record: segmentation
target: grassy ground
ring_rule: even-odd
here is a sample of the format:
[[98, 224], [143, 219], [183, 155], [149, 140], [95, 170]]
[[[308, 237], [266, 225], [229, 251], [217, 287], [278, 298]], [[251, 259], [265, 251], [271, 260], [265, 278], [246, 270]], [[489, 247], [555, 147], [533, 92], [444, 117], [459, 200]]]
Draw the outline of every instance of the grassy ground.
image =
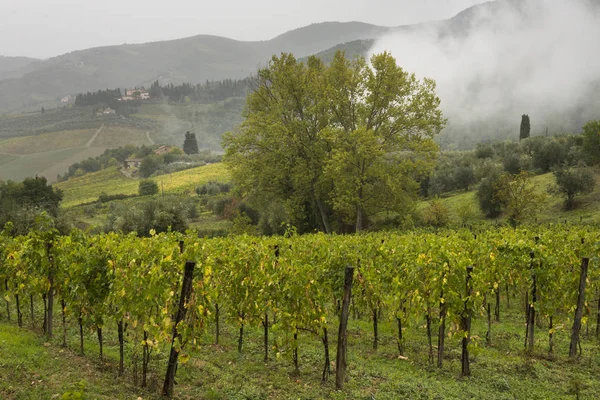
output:
[[[118, 171], [117, 166], [79, 177], [72, 178], [65, 182], [58, 183], [54, 186], [64, 191], [63, 207], [69, 207], [97, 200], [100, 194], [135, 194], [138, 190], [139, 180], [131, 179], [126, 177]], [[226, 168], [221, 162], [191, 169], [151, 178], [158, 183], [160, 189], [167, 193], [191, 193], [197, 186], [212, 180], [217, 181], [227, 181], [229, 176]]]
[[[79, 356], [69, 349], [64, 349], [45, 342], [42, 337], [28, 330], [19, 328], [13, 325], [2, 322], [0, 326], [0, 398], [7, 400], [75, 399], [79, 398], [100, 399], [137, 399], [137, 392], [142, 392], [130, 386], [126, 380], [119, 379], [104, 366], [94, 360]], [[86, 397], [76, 397], [79, 393]]]
[[[348, 381], [342, 391], [335, 390], [333, 375], [325, 385], [320, 382], [323, 359], [321, 342], [315, 336], [302, 332], [299, 336], [299, 374], [293, 370], [289, 349], [280, 348], [280, 356], [271, 348], [270, 361], [263, 362], [262, 328], [247, 326], [243, 354], [237, 353], [237, 328], [232, 321], [222, 321], [219, 346], [214, 344], [214, 326], [212, 321], [200, 338], [201, 350], [192, 352], [190, 361], [178, 367], [174, 398], [184, 399], [466, 399], [600, 399], [600, 347], [593, 335], [594, 325], [587, 335], [585, 325], [582, 332], [582, 357], [576, 361], [567, 360], [569, 327], [560, 328], [555, 335], [555, 355], [547, 353], [547, 321], [543, 320], [536, 330], [536, 349], [531, 357], [522, 352], [524, 328], [522, 306], [512, 298], [512, 307], [508, 312], [502, 299], [501, 322], [493, 324], [491, 346], [484, 344], [485, 326], [482, 315], [478, 315], [473, 326], [474, 345], [471, 351], [471, 378], [460, 378], [460, 337], [449, 337], [446, 342], [446, 355], [442, 369], [429, 364], [424, 324], [422, 320], [411, 321], [404, 332], [406, 342], [405, 357], [399, 358], [395, 338], [395, 323], [384, 318], [380, 325], [380, 339], [378, 351], [373, 350], [371, 324], [367, 318], [349, 320]], [[69, 317], [67, 334], [69, 349], [60, 349], [60, 322], [55, 322], [56, 337], [48, 347], [37, 335], [5, 322], [0, 324], [0, 399], [49, 399], [72, 389], [79, 381], [85, 384], [85, 398], [94, 399], [116, 398], [135, 399], [139, 396], [145, 399], [157, 399], [166, 367], [166, 350], [152, 354], [147, 389], [134, 388], [131, 383], [135, 380], [131, 358], [140, 338], [128, 330], [125, 378], [118, 379], [115, 373], [119, 350], [113, 321], [107, 321], [105, 328], [104, 362], [98, 362], [98, 343], [92, 332], [86, 330], [85, 345], [86, 357], [77, 356], [78, 337], [74, 318]], [[332, 360], [335, 360], [336, 324], [332, 321], [329, 327]]]

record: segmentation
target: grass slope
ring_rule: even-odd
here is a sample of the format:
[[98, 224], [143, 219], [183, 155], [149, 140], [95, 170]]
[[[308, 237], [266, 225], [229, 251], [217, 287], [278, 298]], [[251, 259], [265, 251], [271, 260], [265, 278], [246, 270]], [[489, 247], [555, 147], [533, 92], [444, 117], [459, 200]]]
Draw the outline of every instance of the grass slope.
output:
[[[3, 165], [0, 169], [0, 179], [7, 180], [9, 179], [19, 181], [27, 177], [32, 177], [37, 174], [42, 176], [45, 171], [66, 159], [75, 158], [77, 154], [85, 154], [85, 158], [90, 155], [85, 148], [69, 148], [67, 149], [57, 150], [33, 154], [21, 157], [13, 161]], [[56, 180], [56, 175], [47, 177], [51, 180]], [[105, 151], [101, 149], [100, 153]]]
[[[600, 170], [596, 169], [594, 172], [596, 180], [596, 186], [594, 191], [589, 194], [578, 196], [576, 199], [576, 208], [569, 211], [564, 211], [564, 198], [548, 193], [548, 188], [555, 184], [555, 180], [553, 174], [549, 173], [533, 177], [532, 179], [538, 193], [546, 195], [546, 199], [540, 212], [536, 217], [538, 223], [562, 222], [566, 221], [573, 222], [600, 222]], [[441, 199], [442, 201], [450, 211], [455, 219], [457, 219], [456, 212], [457, 208], [464, 203], [471, 203], [478, 210], [478, 206], [475, 189], [468, 192], [454, 193]], [[485, 216], [478, 214], [473, 221], [483, 221]], [[428, 202], [424, 201], [418, 206], [422, 209], [426, 207]], [[497, 220], [502, 221], [502, 216]]]
[[[97, 200], [100, 194], [134, 194], [138, 192], [139, 181], [124, 176], [115, 166], [104, 170], [79, 177], [72, 178], [67, 181], [58, 183], [54, 186], [62, 190], [64, 194], [63, 207], [69, 207]], [[212, 180], [217, 181], [227, 181], [229, 176], [228, 172], [224, 164], [218, 163], [150, 178], [158, 183], [160, 189], [167, 193], [190, 193], [197, 186]]]
[[[56, 346], [47, 346], [42, 338], [30, 331], [2, 322], [0, 326], [0, 398], [6, 400], [35, 400], [65, 398], [69, 399], [82, 398], [105, 399], [135, 399], [138, 395], [135, 389], [129, 386], [127, 382], [119, 379], [116, 384], [114, 376], [89, 359], [77, 356], [68, 349], [60, 349]], [[92, 397], [66, 397], [78, 393], [84, 393]]]

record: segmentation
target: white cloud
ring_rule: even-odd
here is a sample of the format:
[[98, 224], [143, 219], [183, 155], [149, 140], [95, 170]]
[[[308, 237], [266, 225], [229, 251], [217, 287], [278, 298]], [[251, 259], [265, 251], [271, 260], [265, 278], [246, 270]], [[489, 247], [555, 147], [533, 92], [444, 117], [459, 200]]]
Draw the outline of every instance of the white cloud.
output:
[[587, 0], [503, 0], [477, 7], [461, 30], [465, 35], [444, 36], [444, 26], [440, 26], [407, 34], [399, 33], [386, 36], [377, 41], [371, 52], [391, 51], [402, 67], [421, 76], [436, 79], [443, 109], [452, 126], [462, 126], [463, 121], [495, 121], [517, 127], [522, 113], [528, 113], [532, 119], [532, 125], [540, 132], [548, 124], [568, 127], [572, 121], [560, 120], [563, 111], [587, 104], [589, 93], [589, 83], [600, 80], [600, 18], [597, 9], [592, 9]]

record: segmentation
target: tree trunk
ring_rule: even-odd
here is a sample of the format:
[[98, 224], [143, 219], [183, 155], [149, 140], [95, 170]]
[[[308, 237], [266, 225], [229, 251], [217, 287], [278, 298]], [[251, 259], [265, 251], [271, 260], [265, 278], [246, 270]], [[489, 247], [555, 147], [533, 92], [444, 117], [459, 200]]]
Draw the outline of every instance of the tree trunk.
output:
[[363, 212], [361, 204], [357, 204], [356, 207], [356, 226], [355, 230], [357, 233], [363, 230]]
[[510, 299], [509, 290], [509, 286], [510, 285], [506, 284], [506, 295], [507, 305], [507, 309], [510, 309]]
[[320, 213], [321, 219], [325, 232], [325, 233], [330, 234], [331, 230], [329, 222], [327, 213], [322, 201], [318, 198], [315, 195], [315, 200]]
[[579, 290], [577, 306], [574, 319], [572, 330], [570, 346], [569, 353], [569, 358], [574, 358], [577, 353], [577, 345], [579, 342], [579, 335], [581, 327], [581, 322], [583, 314], [583, 310], [585, 305], [585, 293], [587, 274], [589, 259], [587, 258], [582, 258], [580, 279], [579, 286]]
[[338, 333], [338, 337], [336, 361], [336, 389], [342, 389], [346, 377], [345, 376], [347, 365], [347, 329], [349, 309], [354, 271], [354, 267], [348, 265], [345, 270], [344, 287], [342, 305], [342, 309]]

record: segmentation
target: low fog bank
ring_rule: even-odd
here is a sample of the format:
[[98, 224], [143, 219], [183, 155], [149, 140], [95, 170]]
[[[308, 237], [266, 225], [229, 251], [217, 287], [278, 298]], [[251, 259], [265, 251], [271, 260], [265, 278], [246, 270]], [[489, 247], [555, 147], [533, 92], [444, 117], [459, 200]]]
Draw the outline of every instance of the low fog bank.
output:
[[428, 77], [436, 79], [444, 113], [449, 120], [448, 126], [440, 137], [442, 144], [453, 142], [459, 147], [469, 147], [476, 141], [493, 140], [518, 137], [521, 114], [530, 114], [533, 135], [545, 134], [547, 127], [550, 133], [579, 131], [581, 125], [590, 119], [600, 119], [600, 0], [500, 0], [480, 5], [464, 11], [451, 20], [432, 25], [423, 25], [421, 29], [387, 35], [377, 40], [371, 50], [371, 54], [388, 50], [407, 71], [416, 73], [418, 77]]

